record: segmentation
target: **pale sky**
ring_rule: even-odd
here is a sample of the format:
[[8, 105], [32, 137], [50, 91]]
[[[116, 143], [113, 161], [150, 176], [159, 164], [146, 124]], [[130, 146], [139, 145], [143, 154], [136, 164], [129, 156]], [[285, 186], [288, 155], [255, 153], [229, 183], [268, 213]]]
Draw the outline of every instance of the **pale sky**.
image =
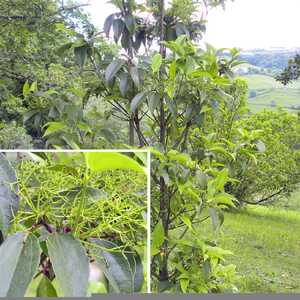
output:
[[[300, 47], [300, 0], [236, 0], [232, 3], [228, 2], [225, 12], [222, 8], [213, 9], [208, 16], [207, 32], [204, 40], [218, 48], [225, 47], [237, 47], [246, 49], [257, 48], [283, 47], [287, 48]], [[107, 0], [87, 0], [92, 4], [86, 10], [91, 14], [94, 24], [102, 28], [106, 16], [113, 12], [113, 7], [109, 4], [107, 4]]]

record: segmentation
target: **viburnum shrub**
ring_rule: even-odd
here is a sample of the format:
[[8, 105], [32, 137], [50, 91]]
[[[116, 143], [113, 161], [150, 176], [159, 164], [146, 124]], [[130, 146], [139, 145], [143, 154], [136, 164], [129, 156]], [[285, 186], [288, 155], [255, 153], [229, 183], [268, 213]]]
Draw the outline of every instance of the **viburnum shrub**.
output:
[[[143, 257], [146, 240], [146, 222], [145, 218], [146, 204], [146, 176], [141, 162], [120, 153], [99, 153], [95, 152], [83, 153], [60, 153], [37, 153], [22, 159], [9, 159], [4, 155], [0, 154], [0, 233], [1, 237], [0, 256], [0, 263], [2, 270], [0, 277], [0, 296], [22, 297], [28, 289], [38, 296], [86, 296], [94, 292], [89, 285], [90, 268], [96, 263], [104, 275], [105, 292], [130, 293], [142, 291], [144, 283]], [[37, 282], [37, 286], [32, 285], [32, 278]]]

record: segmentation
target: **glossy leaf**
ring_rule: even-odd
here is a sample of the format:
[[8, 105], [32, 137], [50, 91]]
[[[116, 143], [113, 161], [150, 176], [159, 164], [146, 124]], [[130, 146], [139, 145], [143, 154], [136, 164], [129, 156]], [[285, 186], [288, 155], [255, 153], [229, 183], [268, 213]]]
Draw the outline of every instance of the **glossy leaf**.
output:
[[150, 97], [149, 98], [148, 103], [150, 111], [153, 115], [154, 112], [156, 108], [157, 109], [160, 103], [160, 95], [156, 94], [157, 93], [152, 93]]
[[139, 74], [138, 69], [136, 66], [132, 66], [129, 68], [129, 72], [134, 83], [137, 88], [141, 87], [140, 86], [140, 78]]
[[129, 90], [130, 86], [129, 87], [130, 82], [130, 78], [128, 74], [126, 73], [122, 73], [120, 76], [120, 86], [119, 84], [120, 91], [122, 96], [125, 97]]
[[47, 128], [43, 136], [45, 137], [58, 132], [66, 128], [66, 124], [65, 124], [61, 122], [50, 122], [46, 124], [45, 127], [47, 127]]
[[27, 288], [37, 271], [40, 259], [40, 254], [41, 252], [37, 238], [33, 235], [26, 236], [26, 234], [20, 232], [8, 237], [0, 247], [0, 264], [1, 268], [0, 277], [0, 297], [22, 297], [25, 295]]
[[23, 86], [23, 95], [25, 99], [30, 93], [30, 86], [27, 80]]
[[145, 101], [145, 94], [147, 93], [143, 92], [140, 92], [142, 93], [139, 93], [132, 99], [131, 104], [131, 112], [134, 113], [138, 107], [143, 101], [144, 99]]
[[131, 158], [125, 155], [119, 153], [111, 152], [86, 152], [85, 155], [88, 168], [95, 172], [99, 172], [116, 169], [131, 170], [144, 173], [144, 169], [138, 162]]
[[107, 17], [104, 23], [104, 25], [103, 29], [107, 37], [108, 37], [113, 23], [115, 16], [116, 15], [112, 14], [111, 15]]
[[129, 15], [125, 17], [125, 23], [128, 30], [131, 35], [133, 35], [133, 34], [135, 30], [136, 25], [134, 17], [130, 15]]
[[114, 39], [114, 40], [116, 44], [119, 40], [123, 31], [125, 25], [123, 21], [120, 19], [115, 19], [113, 22]]
[[84, 297], [87, 293], [89, 274], [89, 261], [84, 249], [80, 242], [71, 235], [69, 234], [64, 234], [54, 233], [48, 237], [46, 241], [50, 259], [58, 282], [64, 293], [64, 296], [73, 297]]
[[125, 63], [125, 61], [121, 59], [115, 59], [107, 68], [105, 74], [105, 79], [107, 83], [111, 82], [116, 75], [118, 73]]
[[138, 292], [141, 290], [143, 283], [143, 268], [141, 260], [138, 256], [134, 254], [129, 252], [123, 253], [119, 251], [115, 250], [112, 251], [113, 248], [117, 248], [118, 245], [108, 241], [96, 239], [91, 240], [95, 245], [91, 251], [92, 255], [100, 266], [106, 277], [109, 283], [109, 287], [116, 293], [129, 293]]

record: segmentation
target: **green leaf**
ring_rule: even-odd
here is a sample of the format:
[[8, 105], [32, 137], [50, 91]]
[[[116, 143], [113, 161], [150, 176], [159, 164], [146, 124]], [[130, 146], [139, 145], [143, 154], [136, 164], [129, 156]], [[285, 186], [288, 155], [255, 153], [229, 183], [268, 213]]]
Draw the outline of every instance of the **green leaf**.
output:
[[1, 268], [0, 277], [0, 297], [22, 297], [25, 295], [27, 288], [37, 271], [40, 259], [40, 254], [41, 252], [37, 238], [33, 235], [26, 236], [26, 234], [20, 232], [8, 237], [0, 247], [0, 264]]
[[221, 194], [217, 194], [214, 198], [214, 201], [219, 205], [223, 205], [231, 207], [234, 207], [235, 205], [233, 201], [234, 199], [235, 198], [231, 195], [226, 193], [219, 193]]
[[190, 280], [187, 278], [181, 278], [180, 281], [180, 286], [183, 293], [186, 293], [187, 291], [188, 285], [189, 287]]
[[134, 83], [137, 88], [141, 87], [140, 86], [140, 79], [138, 69], [136, 66], [132, 66], [129, 68], [129, 72]]
[[119, 169], [127, 170], [131, 170], [144, 173], [145, 169], [135, 160], [125, 155], [119, 153], [111, 152], [85, 152], [86, 161], [87, 165], [92, 171], [96, 172]]
[[182, 23], [177, 22], [176, 25], [176, 35], [178, 36], [182, 35], [186, 35], [189, 36], [189, 32], [184, 24]]
[[126, 73], [122, 73], [120, 76], [120, 84], [119, 86], [122, 97], [123, 96], [124, 98], [129, 90], [130, 86], [129, 87], [130, 79], [130, 78], [128, 74]]
[[215, 208], [211, 207], [208, 210], [211, 220], [213, 228], [215, 231], [219, 229], [221, 225], [221, 220], [220, 220], [218, 212]]
[[140, 92], [142, 93], [139, 93], [132, 99], [131, 104], [131, 112], [134, 113], [139, 105], [141, 104], [144, 99], [145, 101], [145, 94], [147, 93], [143, 92]]
[[38, 286], [37, 291], [37, 297], [58, 297], [57, 293], [52, 283], [47, 277], [43, 275], [43, 276]]
[[151, 238], [152, 236], [151, 249], [151, 255], [153, 256], [159, 253], [159, 250], [162, 245], [164, 242], [165, 237], [164, 236], [164, 229], [161, 221], [157, 223], [152, 233]]
[[95, 244], [95, 245], [91, 250], [92, 255], [99, 264], [107, 279], [109, 283], [109, 285], [115, 293], [127, 293], [127, 294], [140, 291], [142, 287], [144, 278], [143, 273], [143, 268], [141, 260], [138, 255], [128, 252], [123, 253], [114, 249], [120, 247], [116, 244], [108, 241], [97, 239], [91, 239], [91, 242]]
[[176, 75], [176, 60], [174, 60], [171, 64], [169, 70], [169, 77], [171, 81], [175, 81]]
[[83, 68], [84, 65], [86, 60], [87, 55], [88, 45], [84, 45], [79, 47], [74, 48], [74, 52], [77, 63], [80, 67], [81, 68]]
[[120, 19], [115, 19], [113, 22], [114, 39], [115, 43], [119, 43], [118, 42], [125, 26], [124, 22]]
[[127, 15], [125, 18], [125, 23], [128, 30], [131, 35], [133, 35], [135, 31], [136, 25], [136, 23], [134, 17], [130, 15]]
[[155, 54], [152, 58], [151, 66], [153, 73], [157, 73], [159, 71], [162, 64], [162, 58], [161, 54], [157, 53], [159, 54]]
[[33, 93], [37, 92], [38, 88], [37, 81], [34, 81], [31, 86], [30, 88], [30, 92], [34, 92]]
[[89, 125], [83, 122], [79, 122], [77, 125], [78, 128], [86, 133], [90, 133], [91, 135], [92, 131], [92, 130]]
[[63, 45], [57, 50], [57, 54], [60, 56], [64, 55], [65, 52], [69, 50], [70, 50], [73, 45], [73, 42], [69, 42], [69, 43]]
[[116, 75], [120, 69], [124, 66], [125, 62], [124, 60], [120, 59], [115, 59], [115, 60], [111, 62], [111, 63], [107, 68], [105, 73], [105, 77], [106, 83], [110, 83]]
[[30, 93], [30, 86], [27, 80], [23, 86], [23, 95], [25, 99]]
[[87, 293], [89, 274], [89, 261], [84, 249], [80, 242], [71, 235], [67, 234], [54, 233], [48, 237], [46, 241], [50, 259], [58, 282], [64, 293], [64, 296], [71, 297], [84, 297]]
[[113, 23], [115, 16], [115, 14], [111, 14], [111, 15], [107, 17], [104, 23], [104, 25], [103, 29], [107, 37], [108, 37]]
[[65, 124], [61, 122], [50, 122], [46, 124], [45, 123], [44, 127], [48, 127], [47, 128], [43, 136], [44, 137], [45, 137], [58, 132], [66, 128], [66, 124]]
[[23, 122], [24, 124], [28, 121], [34, 116], [40, 112], [40, 110], [29, 110], [31, 111], [27, 111], [24, 115], [23, 113]]
[[224, 186], [227, 181], [228, 181], [228, 171], [227, 169], [223, 169], [218, 175], [216, 179], [215, 180], [216, 190], [221, 191], [224, 189]]
[[14, 169], [4, 155], [0, 152], [0, 230], [6, 233], [14, 216], [17, 212], [19, 207], [19, 198], [17, 194], [18, 188], [16, 185], [17, 181], [17, 177], [16, 173]]
[[181, 216], [181, 219], [184, 224], [189, 228], [189, 230], [193, 231], [194, 230], [193, 227], [192, 223], [189, 216], [188, 215], [185, 215]]
[[155, 109], [159, 106], [160, 102], [160, 95], [155, 93], [152, 93], [150, 97], [149, 98], [148, 102], [149, 108], [152, 114], [154, 113]]

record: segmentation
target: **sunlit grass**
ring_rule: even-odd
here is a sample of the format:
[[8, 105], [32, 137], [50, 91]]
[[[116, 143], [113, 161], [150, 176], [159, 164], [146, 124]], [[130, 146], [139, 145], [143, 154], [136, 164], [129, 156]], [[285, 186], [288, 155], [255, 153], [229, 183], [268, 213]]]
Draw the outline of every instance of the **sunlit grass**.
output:
[[[226, 213], [225, 222], [219, 237], [220, 246], [233, 252], [234, 256], [227, 258], [227, 263], [235, 263], [241, 279], [237, 284], [241, 293], [300, 293], [300, 244], [300, 193], [295, 193], [291, 199], [293, 210], [289, 209], [272, 207], [253, 206], [249, 206], [237, 212]], [[207, 223], [199, 228], [199, 231], [213, 236], [211, 224]], [[298, 203], [298, 212], [296, 209], [296, 203]]]

